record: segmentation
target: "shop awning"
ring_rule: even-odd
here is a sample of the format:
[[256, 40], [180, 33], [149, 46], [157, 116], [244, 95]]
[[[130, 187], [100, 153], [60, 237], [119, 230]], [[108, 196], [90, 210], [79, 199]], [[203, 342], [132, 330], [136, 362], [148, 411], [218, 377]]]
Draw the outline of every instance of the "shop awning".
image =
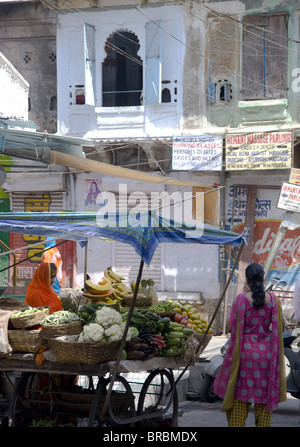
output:
[[0, 231], [53, 237], [57, 239], [64, 239], [78, 241], [85, 241], [92, 237], [98, 237], [126, 243], [132, 246], [144, 262], [150, 264], [154, 252], [159, 243], [219, 244], [238, 246], [247, 243], [246, 236], [232, 232], [220, 230], [210, 225], [206, 225], [198, 229], [185, 226], [170, 220], [165, 219], [158, 215], [147, 214], [140, 216], [140, 220], [128, 220], [127, 214], [110, 214], [108, 220], [92, 212], [42, 212], [24, 213], [12, 212], [10, 213], [0, 213]]

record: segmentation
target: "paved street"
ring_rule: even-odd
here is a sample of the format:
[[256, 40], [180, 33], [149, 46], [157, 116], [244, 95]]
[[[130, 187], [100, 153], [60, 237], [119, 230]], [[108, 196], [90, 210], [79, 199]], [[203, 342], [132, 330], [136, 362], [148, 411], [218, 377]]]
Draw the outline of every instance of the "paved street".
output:
[[[193, 400], [180, 402], [180, 409], [183, 414], [179, 417], [178, 424], [179, 427], [227, 427], [227, 422], [225, 413], [221, 409], [221, 402], [211, 404]], [[272, 414], [272, 427], [300, 427], [300, 400], [293, 398], [289, 393], [287, 396], [287, 400], [279, 405], [278, 409]], [[221, 336], [214, 336], [202, 355], [203, 357], [210, 358], [214, 355], [219, 352], [220, 347], [226, 342], [227, 337]], [[255, 427], [253, 405], [250, 409], [246, 427]]]

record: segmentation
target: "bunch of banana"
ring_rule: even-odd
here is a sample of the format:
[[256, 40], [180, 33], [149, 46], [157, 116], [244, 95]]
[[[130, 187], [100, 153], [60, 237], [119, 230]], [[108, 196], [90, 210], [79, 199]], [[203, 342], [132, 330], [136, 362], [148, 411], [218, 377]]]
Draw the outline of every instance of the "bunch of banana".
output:
[[121, 299], [122, 301], [124, 296], [131, 292], [131, 290], [123, 283], [114, 283], [112, 288], [113, 292], [112, 294], [113, 298], [117, 299], [120, 301]]
[[126, 278], [120, 276], [115, 272], [112, 269], [110, 265], [104, 272], [104, 276], [105, 276], [113, 282], [119, 283]]

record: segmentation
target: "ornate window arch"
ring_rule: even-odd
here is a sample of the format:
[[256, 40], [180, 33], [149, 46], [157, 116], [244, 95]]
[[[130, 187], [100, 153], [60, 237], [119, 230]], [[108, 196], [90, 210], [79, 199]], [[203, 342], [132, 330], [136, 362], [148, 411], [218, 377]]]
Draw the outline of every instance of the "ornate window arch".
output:
[[107, 54], [102, 63], [102, 103], [103, 107], [125, 106], [132, 106], [141, 105], [141, 96], [143, 88], [143, 62], [138, 53], [140, 46], [138, 37], [133, 33], [127, 30], [121, 30], [115, 32], [109, 36], [105, 44], [105, 50]]

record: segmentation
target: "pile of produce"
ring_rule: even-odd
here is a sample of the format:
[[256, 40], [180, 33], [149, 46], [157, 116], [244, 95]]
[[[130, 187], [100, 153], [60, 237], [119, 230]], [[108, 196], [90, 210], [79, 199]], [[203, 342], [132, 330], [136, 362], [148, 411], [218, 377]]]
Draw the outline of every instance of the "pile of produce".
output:
[[[125, 322], [123, 322], [122, 317], [120, 313], [114, 309], [107, 306], [102, 306], [97, 310], [95, 310], [93, 320], [84, 325], [81, 333], [77, 341], [80, 342], [94, 342], [101, 341], [103, 342], [120, 341], [122, 338], [125, 326]], [[126, 338], [128, 342], [131, 338], [131, 332], [132, 331], [128, 330]]]
[[[207, 320], [201, 317], [201, 314], [191, 305], [187, 304], [183, 304], [170, 300], [167, 301], [173, 306], [175, 314], [174, 321], [182, 324], [186, 326], [187, 328], [192, 329], [199, 334], [205, 334], [208, 324]], [[213, 330], [211, 327], [207, 333], [212, 334]]]
[[41, 311], [42, 310], [44, 310], [44, 307], [39, 307], [33, 308], [29, 306], [27, 309], [20, 311], [14, 313], [10, 315], [10, 318], [19, 318], [25, 316], [31, 315]]
[[41, 324], [57, 325], [68, 324], [72, 323], [72, 322], [80, 320], [80, 317], [75, 313], [68, 311], [58, 311], [46, 317], [42, 320]]

